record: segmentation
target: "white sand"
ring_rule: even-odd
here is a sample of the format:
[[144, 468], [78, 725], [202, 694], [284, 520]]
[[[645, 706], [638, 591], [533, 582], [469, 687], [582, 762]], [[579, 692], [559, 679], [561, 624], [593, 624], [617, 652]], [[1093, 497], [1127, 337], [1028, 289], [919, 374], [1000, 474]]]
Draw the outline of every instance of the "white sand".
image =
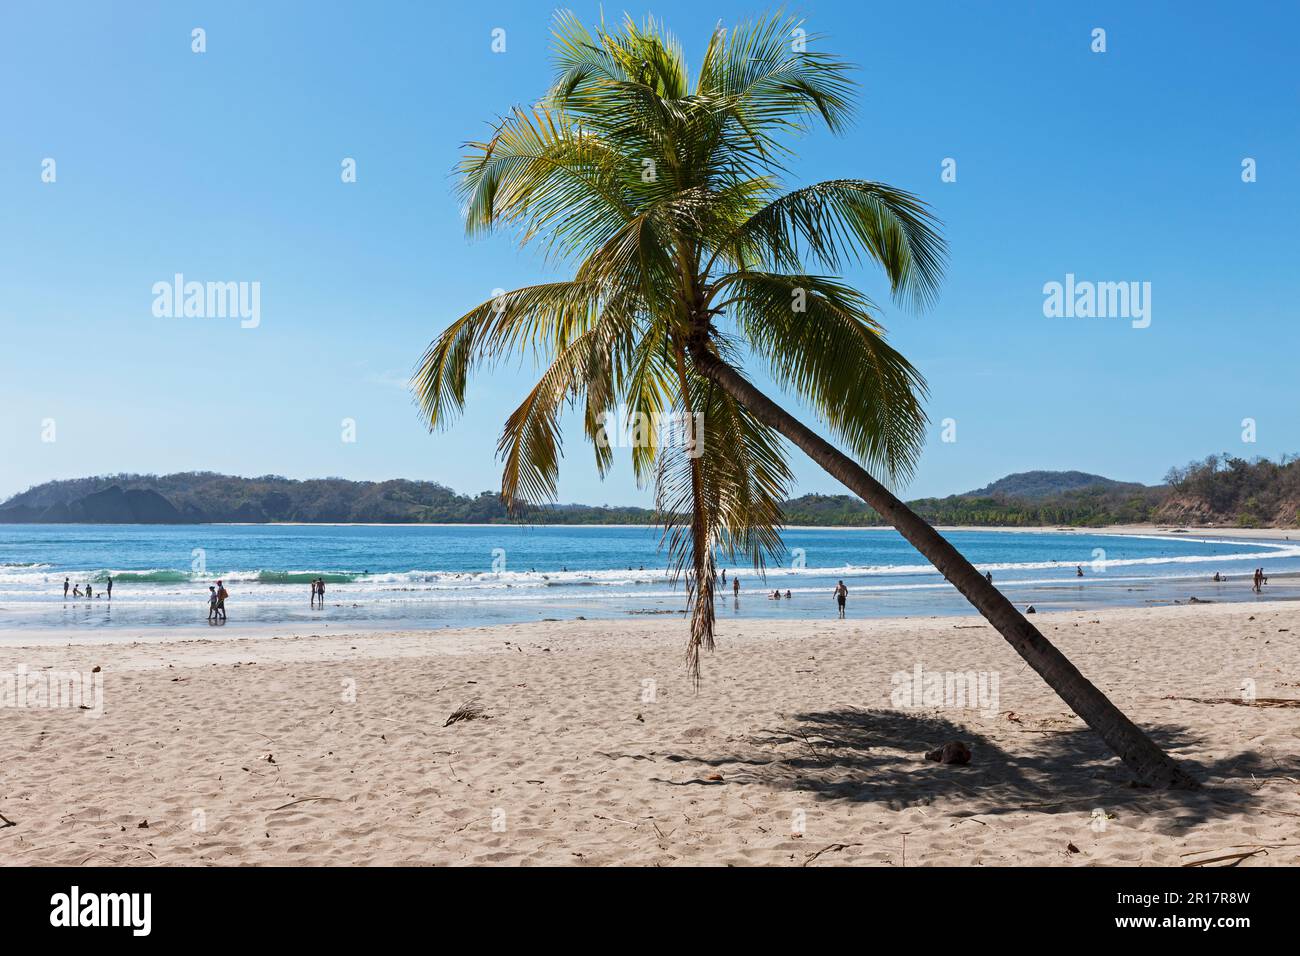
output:
[[[762, 623], [722, 619], [718, 652], [705, 660], [705, 685], [694, 694], [682, 670], [684, 626], [677, 617], [523, 625], [463, 631], [260, 638], [22, 648], [0, 644], [0, 670], [103, 667], [105, 714], [31, 707], [0, 709], [0, 813], [16, 825], [0, 828], [0, 862], [8, 864], [881, 864], [1176, 864], [1277, 843], [1243, 865], [1300, 864], [1300, 710], [1172, 701], [1167, 696], [1238, 697], [1248, 678], [1260, 697], [1300, 697], [1300, 605], [1261, 602], [1039, 615], [1035, 622], [1122, 708], [1191, 765], [1211, 787], [1199, 794], [1157, 793], [1130, 786], [1127, 772], [987, 625], [976, 618]], [[892, 708], [892, 674], [925, 670], [996, 672], [999, 696], [994, 713], [955, 707]], [[975, 758], [967, 768], [928, 763], [921, 754], [953, 738], [969, 742]], [[492, 717], [442, 726], [451, 711], [476, 696]]]

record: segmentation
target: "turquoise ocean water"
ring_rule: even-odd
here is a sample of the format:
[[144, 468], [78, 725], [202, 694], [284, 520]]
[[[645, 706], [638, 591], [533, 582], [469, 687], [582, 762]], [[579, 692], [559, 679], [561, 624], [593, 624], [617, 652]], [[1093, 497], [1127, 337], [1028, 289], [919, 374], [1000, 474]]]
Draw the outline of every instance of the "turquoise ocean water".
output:
[[[207, 586], [221, 578], [230, 591], [228, 634], [247, 624], [353, 625], [380, 628], [418, 628], [681, 612], [685, 588], [669, 579], [657, 529], [634, 527], [506, 526], [218, 526], [0, 525], [0, 629], [11, 632], [70, 627], [108, 633], [115, 628], [162, 628], [205, 623]], [[1300, 572], [1300, 542], [1220, 540], [1201, 534], [1167, 537], [1064, 532], [1040, 533], [967, 531], [949, 533], [952, 542], [1018, 604], [1046, 610], [1198, 600], [1259, 600], [1250, 591], [1250, 573], [1260, 565], [1274, 578], [1265, 597], [1290, 596], [1287, 576]], [[719, 614], [742, 618], [807, 618], [833, 615], [831, 588], [842, 578], [850, 589], [849, 614], [854, 617], [971, 613], [968, 605], [895, 531], [883, 529], [788, 529], [786, 554], [761, 577], [751, 568], [731, 566]], [[324, 607], [310, 608], [309, 580], [320, 575], [328, 582]], [[94, 600], [63, 599], [63, 578], [96, 591]], [[792, 599], [773, 602], [765, 594], [778, 588]], [[101, 595], [110, 574], [114, 580], [113, 600]], [[740, 599], [732, 598], [731, 579], [741, 579]], [[1216, 570], [1228, 581], [1211, 583]]]

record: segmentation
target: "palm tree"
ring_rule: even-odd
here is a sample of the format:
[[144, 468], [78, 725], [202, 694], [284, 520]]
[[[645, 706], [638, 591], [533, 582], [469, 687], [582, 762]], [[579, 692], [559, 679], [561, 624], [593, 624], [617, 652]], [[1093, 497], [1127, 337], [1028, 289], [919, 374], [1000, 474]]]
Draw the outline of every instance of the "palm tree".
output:
[[[541, 378], [506, 422], [498, 447], [504, 466], [501, 496], [511, 509], [554, 500], [561, 454], [560, 418], [567, 409], [579, 409], [602, 476], [612, 463], [610, 423], [639, 428], [631, 457], [637, 480], [654, 484], [671, 566], [686, 581], [691, 623], [686, 662], [698, 681], [701, 649], [713, 649], [716, 555], [758, 567], [783, 551], [778, 528], [791, 480], [783, 438], [790, 441], [880, 513], [956, 587], [1143, 782], [1160, 787], [1194, 787], [1197, 783], [1122, 713], [950, 544], [870, 473], [895, 482], [910, 475], [924, 440], [923, 379], [886, 341], [873, 302], [832, 275], [863, 258], [883, 267], [895, 299], [922, 308], [934, 300], [947, 255], [936, 221], [917, 197], [879, 182], [844, 178], [783, 192], [785, 138], [819, 123], [840, 132], [851, 116], [849, 65], [823, 52], [812, 52], [799, 20], [776, 15], [712, 34], [692, 87], [680, 45], [655, 21], [590, 32], [570, 13], [555, 19], [555, 83], [537, 107], [515, 109], [496, 125], [488, 141], [468, 143], [458, 171], [469, 235], [512, 226], [557, 262], [576, 265], [573, 279], [519, 288], [484, 302], [452, 323], [430, 346], [412, 381], [430, 428], [444, 426], [463, 406], [470, 370], [523, 353], [542, 367]], [[739, 371], [747, 355], [763, 362], [778, 385], [800, 395], [846, 451], [840, 451], [760, 391]], [[706, 423], [676, 438], [654, 425], [666, 421]]]

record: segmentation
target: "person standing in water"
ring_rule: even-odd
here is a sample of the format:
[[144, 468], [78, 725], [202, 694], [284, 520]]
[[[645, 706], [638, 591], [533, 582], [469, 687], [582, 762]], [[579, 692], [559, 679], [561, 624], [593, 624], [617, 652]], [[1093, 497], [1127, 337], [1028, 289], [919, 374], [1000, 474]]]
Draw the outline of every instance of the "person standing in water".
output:
[[838, 615], [841, 620], [845, 617], [846, 602], [848, 590], [841, 578], [834, 590], [834, 594], [838, 607]]
[[208, 620], [212, 621], [216, 619], [217, 611], [217, 596], [215, 586], [210, 586], [209, 591], [209, 609]]
[[216, 585], [217, 605], [217, 612], [221, 621], [226, 621], [226, 612], [224, 602], [229, 595], [223, 584], [222, 580], [218, 580]]
[[65, 600], [68, 596], [70, 585], [70, 579], [65, 576], [65, 580], [63, 584], [63, 593]]
[[109, 576], [106, 582], [106, 587], [107, 599], [111, 601], [113, 585], [113, 579]]
[[325, 591], [325, 582], [323, 577], [317, 579], [317, 592], [320, 605], [323, 608]]
[[740, 588], [739, 577], [733, 577], [733, 597], [738, 600], [738, 595]]

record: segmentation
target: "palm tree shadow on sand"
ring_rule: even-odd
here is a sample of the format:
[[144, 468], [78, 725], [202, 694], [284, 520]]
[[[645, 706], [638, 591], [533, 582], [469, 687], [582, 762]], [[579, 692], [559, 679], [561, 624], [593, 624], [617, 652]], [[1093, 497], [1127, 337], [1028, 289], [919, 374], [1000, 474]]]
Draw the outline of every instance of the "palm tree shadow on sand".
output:
[[[1139, 785], [1098, 735], [1087, 728], [1017, 733], [1014, 752], [970, 728], [937, 716], [852, 708], [796, 714], [782, 727], [748, 737], [744, 750], [728, 756], [670, 754], [659, 758], [726, 771], [725, 780], [699, 778], [683, 781], [657, 780], [675, 786], [742, 784], [796, 790], [825, 800], [881, 803], [895, 810], [928, 805], [959, 818], [1027, 811], [1076, 813], [1122, 806], [1166, 816], [1155, 829], [1168, 834], [1217, 818], [1246, 813], [1262, 804], [1262, 791], [1271, 780], [1289, 781], [1300, 775], [1300, 766], [1286, 766], [1273, 757], [1250, 751], [1206, 763], [1184, 755], [1198, 750], [1205, 740], [1185, 727], [1158, 724], [1147, 729], [1163, 750], [1175, 752], [1207, 786], [1200, 791], [1154, 790]], [[924, 754], [952, 740], [966, 741], [973, 755], [970, 765], [945, 765], [923, 759]]]

